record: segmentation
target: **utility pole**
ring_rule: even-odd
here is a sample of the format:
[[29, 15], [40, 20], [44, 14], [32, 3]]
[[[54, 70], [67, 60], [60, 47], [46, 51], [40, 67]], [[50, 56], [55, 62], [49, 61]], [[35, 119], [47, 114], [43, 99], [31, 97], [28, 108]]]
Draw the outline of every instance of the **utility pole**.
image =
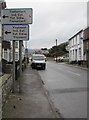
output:
[[57, 38], [56, 40], [56, 63], [57, 61]]

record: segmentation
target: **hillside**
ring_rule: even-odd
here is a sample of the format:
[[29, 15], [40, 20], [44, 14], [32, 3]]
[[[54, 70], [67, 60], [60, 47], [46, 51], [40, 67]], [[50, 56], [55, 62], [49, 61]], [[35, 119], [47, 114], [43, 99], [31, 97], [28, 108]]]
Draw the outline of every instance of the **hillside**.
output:
[[66, 43], [63, 43], [57, 46], [53, 46], [53, 47], [49, 49], [49, 53], [51, 57], [59, 56], [63, 56], [67, 54], [68, 52], [66, 49], [67, 44], [68, 46], [68, 42], [64, 42]]

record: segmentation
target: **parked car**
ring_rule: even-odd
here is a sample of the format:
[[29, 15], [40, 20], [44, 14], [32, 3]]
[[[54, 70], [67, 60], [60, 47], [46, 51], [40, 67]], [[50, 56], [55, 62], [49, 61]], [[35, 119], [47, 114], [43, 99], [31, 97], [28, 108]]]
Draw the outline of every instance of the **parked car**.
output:
[[64, 56], [55, 58], [54, 59], [55, 62], [57, 58], [57, 62], [61, 62], [65, 61], [63, 62], [69, 61], [69, 57]]
[[69, 61], [69, 57], [65, 56], [63, 56], [62, 59], [62, 61], [66, 62]]
[[57, 61], [55, 60], [59, 61], [60, 59], [60, 57], [56, 57], [58, 58], [54, 58], [54, 61]]
[[31, 65], [32, 69], [40, 68], [44, 70], [46, 69], [46, 57], [44, 55], [40, 54], [33, 54], [31, 60]]

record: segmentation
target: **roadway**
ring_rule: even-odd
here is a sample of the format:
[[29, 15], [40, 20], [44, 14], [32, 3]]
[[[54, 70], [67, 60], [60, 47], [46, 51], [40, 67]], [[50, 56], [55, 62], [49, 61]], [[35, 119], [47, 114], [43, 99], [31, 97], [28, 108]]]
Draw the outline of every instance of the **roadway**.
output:
[[40, 75], [45, 84], [45, 87], [49, 90], [50, 96], [51, 99], [54, 105], [59, 111], [64, 118], [86, 118], [87, 116], [87, 71], [82, 69], [70, 66], [64, 63], [57, 63], [53, 61], [48, 61], [47, 64], [47, 69], [45, 70], [38, 70], [38, 72]]

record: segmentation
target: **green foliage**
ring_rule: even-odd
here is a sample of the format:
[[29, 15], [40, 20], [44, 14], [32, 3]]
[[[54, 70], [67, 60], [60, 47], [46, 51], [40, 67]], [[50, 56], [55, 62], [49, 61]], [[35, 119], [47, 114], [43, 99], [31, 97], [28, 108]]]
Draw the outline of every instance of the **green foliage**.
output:
[[47, 50], [47, 48], [41, 48], [41, 50]]
[[49, 48], [49, 53], [51, 57], [60, 56], [66, 55], [68, 52], [66, 49], [66, 47], [68, 44], [68, 42], [64, 42], [66, 43], [63, 43], [57, 46], [53, 46], [50, 50]]

